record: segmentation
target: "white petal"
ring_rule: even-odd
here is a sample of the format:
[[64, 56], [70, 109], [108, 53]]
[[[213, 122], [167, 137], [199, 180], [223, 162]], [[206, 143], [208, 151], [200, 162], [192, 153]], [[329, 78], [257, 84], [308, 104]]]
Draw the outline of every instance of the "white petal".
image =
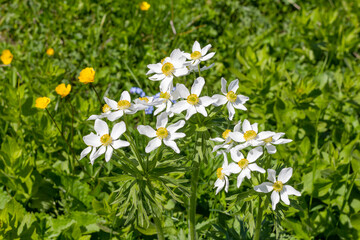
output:
[[189, 104], [190, 105], [188, 109], [187, 108], [187, 113], [185, 117], [186, 121], [187, 120], [193, 115], [197, 113], [195, 112], [197, 112], [195, 107], [194, 106]]
[[277, 203], [280, 201], [280, 197], [278, 192], [274, 191], [273, 191], [271, 195], [272, 207], [273, 210], [277, 209], [276, 208]]
[[145, 149], [145, 152], [148, 153], [158, 148], [161, 144], [161, 140], [157, 138], [155, 138], [151, 140], [148, 144]]
[[211, 141], [218, 142], [222, 142], [226, 141], [222, 138], [218, 137], [214, 138], [210, 138]]
[[200, 99], [199, 104], [204, 106], [207, 107], [213, 103], [214, 101], [211, 97], [205, 96], [202, 97], [201, 98], [200, 96], [199, 101]]
[[162, 104], [157, 106], [157, 108], [154, 112], [155, 117], [158, 113], [159, 113], [163, 111], [166, 107], [166, 104], [164, 103]]
[[130, 102], [131, 102], [131, 98], [129, 92], [127, 91], [123, 91], [121, 95], [120, 100], [126, 100]]
[[181, 120], [173, 124], [168, 126], [167, 129], [170, 133], [173, 133], [177, 131], [177, 130], [181, 128], [185, 125], [185, 121], [183, 120]]
[[158, 64], [150, 64], [146, 66], [151, 70], [156, 73], [162, 73], [162, 64], [160, 63], [156, 63]]
[[169, 76], [165, 78], [164, 78], [160, 84], [160, 91], [165, 92], [169, 91], [172, 87], [173, 81], [173, 76]]
[[153, 128], [148, 125], [140, 125], [137, 127], [137, 131], [138, 130], [140, 134], [144, 135], [150, 138], [152, 138], [156, 137], [156, 132]]
[[281, 199], [286, 205], [290, 205], [290, 203], [287, 192], [283, 189], [281, 192], [280, 190], [280, 195]]
[[170, 136], [169, 140], [174, 140], [185, 137], [186, 136], [185, 133], [178, 133], [174, 132], [176, 133], [172, 133]]
[[177, 145], [174, 141], [170, 140], [168, 140], [164, 139], [164, 144], [169, 147], [173, 149], [175, 152], [179, 154], [180, 152], [180, 151]]
[[276, 145], [280, 144], [284, 144], [292, 142], [292, 140], [290, 139], [280, 139], [271, 143], [274, 144], [278, 144]]
[[219, 106], [223, 105], [228, 101], [226, 97], [224, 95], [216, 94], [212, 96], [213, 101], [214, 99], [213, 105], [215, 106]]
[[231, 82], [230, 83], [228, 88], [228, 92], [233, 91], [235, 94], [236, 92], [239, 87], [239, 80], [237, 79]]
[[191, 89], [191, 94], [196, 94], [198, 96], [200, 95], [202, 90], [205, 83], [205, 81], [203, 77], [198, 77], [194, 82]]
[[187, 75], [189, 72], [188, 68], [184, 67], [183, 68], [179, 68], [175, 70], [173, 74], [177, 77], [179, 77]]
[[267, 169], [268, 175], [267, 179], [272, 182], [274, 182], [272, 183], [276, 182], [276, 171], [272, 169]]
[[234, 126], [234, 132], [240, 132], [241, 128], [241, 120], [237, 121], [239, 122]]
[[81, 152], [80, 157], [79, 161], [80, 160], [82, 159], [89, 154], [91, 152], [92, 148], [91, 146], [90, 146], [86, 148]]
[[241, 186], [242, 182], [245, 177], [245, 175], [243, 171], [238, 175], [237, 180], [237, 187], [239, 188]]
[[203, 48], [201, 50], [201, 55], [204, 56], [205, 56], [208, 51], [211, 47], [213, 45], [209, 44], [207, 45]]
[[90, 158], [89, 156], [90, 160], [90, 163], [93, 165], [95, 158], [94, 157], [96, 152], [96, 148], [94, 146], [93, 149], [90, 154]]
[[212, 52], [200, 58], [201, 61], [206, 61], [212, 58], [215, 54], [215, 52]]
[[242, 171], [247, 178], [250, 179], [251, 177], [251, 173], [250, 169], [246, 167], [246, 168], [242, 170]]
[[218, 183], [216, 187], [217, 187], [216, 194], [216, 195], [223, 189], [225, 185], [225, 181], [223, 180], [221, 181], [217, 181]]
[[120, 110], [113, 112], [108, 115], [107, 118], [109, 121], [114, 121], [122, 117], [124, 113], [124, 111], [123, 110]]
[[83, 141], [84, 141], [86, 145], [95, 147], [99, 147], [101, 144], [100, 140], [100, 136], [96, 135], [92, 133], [90, 133], [90, 134], [83, 137]]
[[204, 106], [200, 105], [199, 105], [195, 107], [197, 112], [202, 114], [205, 118], [206, 117], [208, 116], [206, 110]]
[[288, 185], [284, 185], [283, 187], [284, 189], [282, 190], [287, 191], [285, 192], [289, 195], [301, 196], [301, 193], [292, 187], [293, 186]]
[[278, 140], [283, 136], [286, 134], [281, 132], [279, 133], [274, 133], [274, 136], [272, 137], [273, 139], [273, 141], [277, 141]]
[[261, 147], [257, 147], [251, 150], [250, 151], [247, 156], [247, 160], [251, 163], [257, 160], [263, 153], [263, 148]]
[[[185, 98], [186, 99], [190, 94], [189, 90], [186, 88], [184, 84], [177, 84], [176, 86], [176, 90], [175, 90], [181, 98]], [[174, 95], [176, 95], [175, 93]]]
[[252, 128], [249, 121], [246, 119], [245, 119], [242, 125], [242, 129], [244, 133], [247, 131], [252, 130]]
[[285, 168], [281, 170], [278, 176], [278, 181], [282, 181], [280, 182], [285, 183], [291, 178], [293, 171], [293, 170], [290, 166], [289, 168]]
[[171, 112], [179, 114], [180, 113], [185, 110], [186, 110], [192, 106], [185, 100], [181, 100], [183, 101], [180, 101], [176, 103], [172, 106], [170, 110], [171, 110]]
[[109, 162], [113, 153], [113, 148], [109, 146], [108, 145], [107, 150], [105, 154], [105, 161], [108, 162]]
[[229, 181], [227, 176], [225, 176], [225, 192], [228, 192], [229, 185]]
[[158, 74], [154, 74], [153, 76], [149, 77], [150, 80], [155, 81], [160, 81], [166, 78], [166, 77], [167, 76], [162, 73]]
[[268, 142], [265, 146], [267, 150], [268, 153], [271, 154], [275, 154], [277, 150], [275, 149], [277, 148], [269, 143]]
[[235, 112], [235, 110], [233, 106], [230, 102], [227, 103], [227, 107], [229, 114], [229, 120], [232, 120], [234, 116]]
[[129, 142], [121, 140], [116, 140], [112, 142], [111, 146], [115, 149], [122, 148], [122, 147], [126, 147], [130, 146]]
[[273, 132], [269, 131], [265, 131], [258, 133], [258, 134], [256, 139], [258, 140], [262, 140], [273, 136]]
[[244, 135], [242, 133], [238, 132], [230, 132], [229, 135], [229, 137], [233, 140], [237, 142], [245, 142]]
[[187, 58], [189, 60], [191, 60], [191, 54], [189, 53], [183, 53], [183, 56]]
[[225, 96], [227, 93], [226, 89], [227, 81], [225, 79], [225, 78], [222, 77], [221, 80], [221, 91]]
[[245, 158], [243, 154], [241, 153], [243, 152], [238, 151], [238, 149], [239, 148], [235, 147], [231, 149], [230, 152], [231, 153], [231, 157], [234, 161], [239, 162], [240, 160]]
[[165, 128], [168, 122], [168, 116], [166, 112], [164, 112], [160, 114], [157, 118], [156, 128], [159, 129], [157, 128], [163, 127]]
[[197, 41], [195, 41], [192, 48], [192, 52], [198, 51], [201, 52], [201, 48], [199, 42]]
[[228, 167], [229, 168], [229, 172], [235, 174], [240, 173], [241, 169], [238, 164], [234, 163], [230, 163]]
[[255, 123], [251, 125], [252, 130], [256, 132], [257, 134], [258, 132], [258, 123]]
[[267, 182], [265, 182], [259, 185], [254, 187], [254, 190], [258, 192], [267, 193], [271, 192], [273, 189], [273, 183]]
[[249, 164], [248, 167], [251, 171], [256, 171], [261, 173], [265, 173], [265, 169], [264, 169], [260, 167], [255, 163], [251, 163], [253, 164]]
[[[106, 149], [106, 147], [105, 146], [101, 146], [95, 154], [94, 153], [93, 160], [97, 158], [103, 154], [105, 153]], [[91, 158], [90, 160], [92, 160]]]
[[240, 99], [237, 97], [236, 101], [233, 103], [234, 108], [246, 111], [247, 109], [242, 103]]
[[96, 119], [95, 121], [94, 128], [97, 133], [97, 134], [101, 136], [105, 134], [109, 134], [109, 130], [108, 126], [106, 122], [100, 119]]
[[118, 123], [113, 126], [111, 134], [112, 139], [115, 140], [119, 138], [126, 130], [126, 126], [124, 122], [122, 121]]
[[118, 109], [118, 105], [117, 102], [106, 97], [104, 97], [104, 99], [106, 103], [111, 109], [116, 110]]
[[101, 115], [92, 115], [86, 120], [94, 120], [99, 118], [103, 118], [103, 116]]
[[237, 95], [237, 100], [238, 98], [241, 104], [245, 104], [249, 99], [249, 97], [242, 95], [238, 94], [240, 95]]

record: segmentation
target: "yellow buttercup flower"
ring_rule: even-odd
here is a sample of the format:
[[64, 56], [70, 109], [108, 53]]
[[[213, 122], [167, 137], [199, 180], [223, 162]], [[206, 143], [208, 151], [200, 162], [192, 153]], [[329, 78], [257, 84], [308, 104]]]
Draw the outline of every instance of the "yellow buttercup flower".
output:
[[64, 83], [63, 83], [59, 85], [55, 88], [56, 93], [62, 97], [62, 98], [66, 96], [70, 93], [71, 89], [71, 85], [69, 83], [66, 87]]
[[142, 3], [141, 1], [140, 8], [142, 11], [146, 11], [150, 8], [150, 4], [145, 1], [143, 1]]
[[54, 49], [52, 48], [48, 48], [46, 52], [47, 55], [49, 56], [53, 56], [54, 54]]
[[2, 64], [8, 65], [12, 62], [13, 56], [11, 52], [9, 51], [11, 50], [5, 49], [7, 50], [3, 50], [2, 53], [1, 57], [0, 57], [2, 62], [4, 63]]
[[80, 73], [80, 76], [78, 77], [79, 81], [85, 84], [89, 83], [94, 82], [95, 72], [96, 71], [92, 68], [87, 68], [83, 69]]
[[40, 97], [36, 99], [35, 107], [41, 109], [45, 109], [48, 105], [50, 102], [50, 98], [46, 97]]

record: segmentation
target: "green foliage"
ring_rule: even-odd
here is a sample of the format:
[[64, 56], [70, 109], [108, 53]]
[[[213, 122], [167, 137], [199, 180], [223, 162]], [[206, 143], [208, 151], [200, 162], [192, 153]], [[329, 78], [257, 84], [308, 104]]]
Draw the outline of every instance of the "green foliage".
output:
[[[93, 122], [85, 120], [92, 114], [99, 114], [100, 107], [96, 96], [89, 86], [80, 84], [77, 79], [82, 68], [92, 67], [96, 70], [95, 87], [100, 95], [118, 99], [121, 91], [137, 85], [150, 95], [157, 94], [158, 82], [148, 81], [146, 64], [158, 62], [176, 48], [189, 52], [194, 41], [198, 40], [202, 45], [211, 43], [217, 53], [212, 60], [215, 64], [214, 69], [203, 73], [207, 84], [204, 91], [211, 95], [220, 91], [220, 76], [230, 80], [238, 78], [240, 82], [239, 94], [249, 96], [248, 111], [235, 114], [235, 120], [246, 119], [259, 123], [259, 129], [283, 132], [294, 142], [279, 148], [271, 163], [279, 167], [292, 166], [295, 170], [291, 182], [303, 195], [298, 198], [292, 198], [290, 207], [279, 204], [276, 211], [271, 211], [270, 200], [266, 198], [262, 235], [265, 239], [358, 239], [360, 235], [360, 153], [359, 149], [360, 75], [360, 21], [359, 17], [360, 1], [269, 1], [229, 1], [149, 1], [152, 7], [146, 12], [140, 11], [138, 2], [74, 0], [66, 1], [25, 1], [15, 0], [2, 3], [0, 10], [0, 51], [10, 49], [14, 56], [11, 66], [0, 66], [0, 239], [155, 239], [154, 216], [162, 212], [161, 218], [165, 236], [170, 239], [187, 239], [188, 227], [186, 211], [189, 195], [192, 159], [185, 159], [185, 153], [202, 152], [199, 142], [181, 140], [179, 146], [183, 153], [178, 156], [167, 150], [156, 164], [156, 153], [148, 155], [142, 151], [148, 140], [135, 133], [142, 116], [136, 115], [130, 132], [140, 149], [141, 159], [146, 160], [146, 175], [142, 176], [137, 159], [115, 156], [109, 163], [98, 158], [92, 166], [86, 158], [78, 162], [74, 160], [75, 169], [71, 170], [72, 153], [45, 111], [34, 108], [35, 98], [46, 95], [52, 100], [48, 108], [78, 158], [85, 146], [81, 137], [91, 132]], [[197, 200], [196, 229], [200, 239], [250, 239], [254, 231], [258, 197], [246, 180], [240, 190], [236, 188], [235, 179], [231, 179], [229, 193], [216, 195], [213, 189], [217, 169], [222, 161], [208, 150], [205, 154], [205, 167], [200, 169]], [[227, 128], [233, 128], [232, 123], [214, 114], [195, 129], [186, 128], [186, 136], [203, 135], [208, 149], [213, 143], [205, 139], [219, 136]], [[62, 99], [53, 91], [59, 83], [69, 83], [73, 86], [70, 95]], [[50, 57], [45, 54], [47, 47], [54, 47], [55, 55]], [[155, 117], [147, 116], [145, 120], [155, 122]], [[171, 19], [176, 31], [175, 35], [170, 24]]]

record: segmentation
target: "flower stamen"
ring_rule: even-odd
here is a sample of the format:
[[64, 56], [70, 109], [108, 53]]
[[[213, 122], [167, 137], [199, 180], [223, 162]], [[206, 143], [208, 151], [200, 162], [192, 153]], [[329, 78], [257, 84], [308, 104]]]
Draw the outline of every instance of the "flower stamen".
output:
[[174, 67], [172, 63], [168, 62], [164, 64], [163, 63], [162, 69], [161, 69], [164, 75], [169, 76], [174, 72]]
[[120, 100], [118, 103], [118, 108], [119, 110], [123, 110], [128, 108], [132, 105], [131, 104], [129, 101], [125, 100]]
[[280, 192], [283, 188], [283, 183], [281, 181], [277, 181], [273, 184], [273, 188], [276, 192]]
[[229, 133], [231, 133], [231, 130], [230, 129], [226, 129], [222, 134], [222, 138], [226, 140], [229, 136]]
[[167, 137], [168, 135], [168, 130], [166, 128], [162, 127], [161, 127], [157, 129], [156, 134], [159, 139], [163, 139]]
[[223, 168], [218, 168], [216, 172], [217, 176], [217, 178], [223, 180], [225, 176], [226, 175], [222, 172]]
[[242, 169], [243, 169], [248, 166], [249, 162], [247, 159], [242, 159], [238, 162], [238, 166]]
[[265, 143], [269, 143], [273, 141], [272, 137], [268, 137], [270, 138], [267, 138], [263, 140]]
[[108, 104], [104, 104], [104, 106], [102, 108], [102, 112], [105, 113], [109, 112], [111, 109], [109, 105]]
[[112, 143], [112, 139], [110, 135], [109, 134], [105, 134], [100, 138], [100, 142], [101, 142], [103, 146], [107, 146]]
[[199, 100], [198, 96], [195, 94], [190, 94], [187, 98], [187, 102], [192, 105], [194, 105], [198, 104]]
[[226, 99], [227, 97], [228, 101], [233, 102], [235, 102], [237, 98], [237, 96], [233, 91], [229, 91], [226, 96]]
[[140, 97], [139, 100], [144, 101], [147, 103], [149, 102], [149, 99], [146, 97]]
[[254, 139], [257, 135], [255, 131], [253, 130], [249, 130], [245, 132], [244, 135], [244, 139], [247, 141]]
[[201, 58], [202, 55], [201, 54], [199, 51], [193, 51], [195, 52], [191, 53], [190, 57], [192, 58], [190, 59], [196, 60], [200, 58]]

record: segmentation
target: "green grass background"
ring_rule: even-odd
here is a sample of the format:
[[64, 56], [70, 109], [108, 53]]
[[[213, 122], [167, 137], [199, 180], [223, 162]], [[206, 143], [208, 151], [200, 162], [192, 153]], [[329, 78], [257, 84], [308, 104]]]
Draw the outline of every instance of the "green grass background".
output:
[[[292, 199], [292, 206], [275, 216], [270, 210], [262, 232], [264, 238], [299, 239], [358, 239], [360, 227], [360, 154], [359, 150], [360, 76], [360, 0], [338, 0], [300, 1], [281, 0], [205, 1], [149, 1], [152, 7], [146, 12], [141, 12], [137, 1], [99, 1], [82, 0], [52, 1], [0, 1], [0, 51], [9, 48], [14, 55], [11, 67], [0, 67], [0, 132], [1, 140], [0, 163], [0, 239], [108, 239], [112, 228], [114, 239], [154, 239], [154, 225], [145, 231], [139, 225], [113, 221], [118, 205], [111, 204], [113, 197], [112, 192], [121, 185], [85, 175], [83, 169], [103, 177], [111, 175], [113, 163], [104, 164], [99, 158], [92, 168], [85, 158], [74, 174], [69, 172], [67, 159], [71, 157], [64, 142], [45, 112], [34, 108], [35, 98], [48, 95], [52, 101], [48, 107], [78, 155], [86, 147], [81, 138], [92, 130], [93, 121], [86, 121], [87, 117], [100, 111], [96, 96], [87, 85], [80, 84], [77, 79], [82, 68], [93, 67], [96, 72], [95, 87], [102, 96], [118, 99], [122, 91], [134, 86], [142, 87], [149, 95], [157, 93], [158, 83], [149, 81], [146, 76], [147, 64], [158, 62], [177, 47], [190, 53], [193, 41], [198, 40], [201, 45], [212, 44], [216, 55], [210, 62], [216, 63], [213, 69], [204, 72], [208, 93], [220, 91], [220, 78], [224, 76], [227, 80], [240, 79], [240, 94], [249, 96], [248, 111], [236, 114], [235, 120], [248, 118], [252, 122], [259, 122], [260, 129], [286, 132], [286, 137], [294, 140], [273, 156], [280, 165], [294, 167], [292, 181], [302, 193], [302, 197]], [[248, 238], [254, 224], [247, 214], [252, 212], [233, 182], [229, 194], [222, 193], [215, 197], [212, 188], [219, 162], [202, 170], [199, 187], [198, 208], [198, 232], [200, 237], [207, 239], [231, 239]], [[170, 239], [186, 239], [187, 225], [184, 214], [185, 209], [165, 195], [168, 200], [165, 205], [164, 222], [166, 236]], [[54, 90], [59, 83], [71, 83], [72, 91], [68, 97], [61, 100]], [[55, 55], [50, 57], [45, 54], [47, 47], [54, 47]], [[74, 107], [74, 121], [72, 123], [70, 101]], [[239, 214], [239, 206], [245, 206], [245, 214]], [[174, 23], [176, 35], [171, 28], [170, 20]], [[186, 173], [182, 178], [190, 179]], [[154, 121], [149, 115], [146, 120]]]

